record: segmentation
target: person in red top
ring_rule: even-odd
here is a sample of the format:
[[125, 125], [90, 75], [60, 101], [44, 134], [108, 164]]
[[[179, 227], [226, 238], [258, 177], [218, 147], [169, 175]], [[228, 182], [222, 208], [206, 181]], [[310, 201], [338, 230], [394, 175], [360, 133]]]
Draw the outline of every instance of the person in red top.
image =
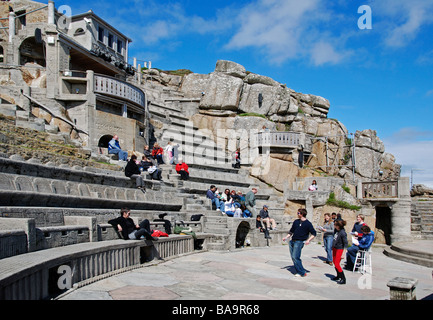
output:
[[158, 164], [164, 164], [163, 158], [163, 154], [164, 152], [162, 147], [160, 147], [158, 143], [155, 143], [152, 152], [152, 157], [157, 160]]
[[189, 178], [189, 173], [188, 169], [189, 169], [187, 164], [182, 161], [184, 160], [180, 159], [179, 158], [179, 162], [176, 166], [175, 169], [177, 173], [181, 175], [181, 180], [188, 180]]

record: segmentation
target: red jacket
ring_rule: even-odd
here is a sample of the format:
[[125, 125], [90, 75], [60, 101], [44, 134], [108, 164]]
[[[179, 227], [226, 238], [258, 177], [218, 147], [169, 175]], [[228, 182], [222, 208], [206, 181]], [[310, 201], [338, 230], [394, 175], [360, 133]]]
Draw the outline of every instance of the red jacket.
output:
[[189, 174], [188, 169], [188, 165], [185, 163], [178, 163], [175, 168], [176, 172], [179, 173], [181, 173], [179, 172], [183, 169], [185, 169], [183, 170]]
[[163, 150], [160, 146], [160, 148], [154, 148], [152, 151], [152, 156], [154, 157], [160, 154], [163, 155]]

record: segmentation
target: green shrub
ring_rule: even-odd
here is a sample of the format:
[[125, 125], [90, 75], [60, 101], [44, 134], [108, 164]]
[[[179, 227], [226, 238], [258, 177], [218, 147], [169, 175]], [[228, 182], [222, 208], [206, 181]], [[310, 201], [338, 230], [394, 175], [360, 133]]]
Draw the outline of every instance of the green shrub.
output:
[[338, 200], [335, 199], [335, 193], [333, 192], [331, 192], [329, 197], [326, 203], [327, 205], [350, 210], [358, 211], [362, 208], [360, 206], [352, 205], [344, 201]]

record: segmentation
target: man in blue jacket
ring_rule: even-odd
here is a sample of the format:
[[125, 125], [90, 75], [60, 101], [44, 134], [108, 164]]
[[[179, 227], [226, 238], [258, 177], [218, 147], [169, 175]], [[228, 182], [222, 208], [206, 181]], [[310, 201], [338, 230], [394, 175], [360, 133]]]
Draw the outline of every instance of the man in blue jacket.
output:
[[306, 218], [307, 214], [307, 209], [299, 209], [297, 213], [298, 219], [293, 222], [292, 227], [287, 236], [282, 240], [285, 241], [291, 237], [291, 239], [289, 243], [289, 247], [292, 260], [297, 273], [296, 272], [295, 276], [300, 277], [304, 277], [307, 275], [305, 270], [302, 264], [301, 255], [302, 250], [304, 245], [308, 245], [314, 239], [317, 234], [311, 222]]
[[346, 269], [349, 270], [353, 270], [354, 265], [357, 253], [359, 250], [363, 250], [367, 251], [370, 248], [374, 241], [374, 232], [366, 225], [361, 226], [362, 238], [360, 239], [358, 244], [353, 244], [352, 242], [352, 246], [347, 249], [346, 258]]
[[119, 160], [123, 161], [127, 161], [128, 153], [122, 150], [119, 143], [119, 139], [117, 135], [114, 135], [111, 141], [109, 142], [108, 147], [108, 153], [111, 154], [118, 154]]
[[206, 196], [209, 199], [211, 199], [212, 203], [216, 205], [216, 210], [218, 211], [222, 211], [224, 214], [225, 206], [225, 205], [223, 201], [218, 198], [220, 197], [216, 195], [215, 192], [217, 190], [216, 186], [212, 185], [211, 185], [209, 190], [207, 191]]

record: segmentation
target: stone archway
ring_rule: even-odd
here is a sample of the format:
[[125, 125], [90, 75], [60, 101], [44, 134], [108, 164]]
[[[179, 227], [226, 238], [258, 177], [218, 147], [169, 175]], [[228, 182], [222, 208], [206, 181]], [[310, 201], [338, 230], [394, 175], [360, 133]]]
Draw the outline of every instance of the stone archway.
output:
[[39, 43], [37, 42], [36, 37], [29, 37], [22, 42], [19, 49], [19, 62], [22, 66], [28, 63], [35, 63], [43, 67], [46, 67], [46, 59], [44, 43], [43, 42]]
[[236, 231], [235, 246], [236, 248], [240, 248], [246, 246], [245, 241], [248, 235], [251, 228], [249, 222], [245, 221], [242, 221], [238, 226]]
[[107, 152], [103, 150], [108, 148], [109, 143], [113, 137], [113, 135], [105, 135], [101, 137], [98, 142], [98, 146], [99, 154], [104, 154]]

